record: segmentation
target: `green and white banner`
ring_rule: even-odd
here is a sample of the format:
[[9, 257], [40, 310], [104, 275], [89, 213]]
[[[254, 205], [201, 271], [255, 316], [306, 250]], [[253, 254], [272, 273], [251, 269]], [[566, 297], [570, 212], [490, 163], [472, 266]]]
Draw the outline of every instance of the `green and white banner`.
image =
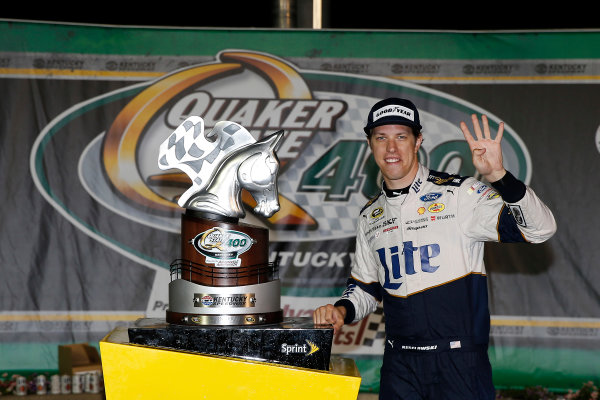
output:
[[[256, 139], [283, 129], [284, 137], [278, 151], [281, 167], [278, 181], [281, 210], [269, 219], [252, 213], [252, 198], [244, 198], [248, 213], [243, 222], [270, 228], [269, 259], [279, 260], [283, 310], [286, 317], [310, 316], [315, 307], [336, 300], [343, 290], [354, 256], [354, 237], [359, 209], [378, 191], [379, 176], [362, 131], [368, 110], [376, 100], [390, 96], [409, 97], [421, 111], [424, 139], [419, 160], [430, 168], [468, 175], [475, 174], [468, 147], [457, 125], [474, 113], [487, 115], [493, 128], [505, 121], [504, 154], [508, 170], [531, 186], [555, 213], [559, 232], [543, 245], [486, 244], [486, 260], [492, 321], [490, 354], [498, 387], [542, 385], [559, 390], [580, 387], [582, 382], [600, 378], [600, 273], [593, 260], [600, 259], [600, 219], [593, 206], [600, 193], [595, 174], [600, 168], [600, 31], [455, 33], [433, 32], [183, 29], [70, 25], [0, 21], [0, 202], [0, 371], [58, 369], [57, 345], [82, 342], [95, 344], [116, 326], [125, 326], [142, 317], [164, 317], [168, 304], [169, 264], [180, 255], [180, 209], [175, 199], [192, 184], [185, 175], [157, 168], [159, 145], [190, 115], [202, 116], [208, 130], [221, 119], [241, 123]], [[384, 318], [381, 309], [356, 324], [346, 326], [334, 337], [333, 352], [353, 358], [361, 371], [363, 391], [377, 391], [384, 339]]]

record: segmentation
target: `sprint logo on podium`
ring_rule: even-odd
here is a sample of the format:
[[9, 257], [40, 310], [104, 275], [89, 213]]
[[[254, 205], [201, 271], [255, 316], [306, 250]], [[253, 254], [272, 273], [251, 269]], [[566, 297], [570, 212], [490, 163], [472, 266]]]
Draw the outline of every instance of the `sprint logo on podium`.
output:
[[306, 338], [306, 343], [302, 344], [290, 344], [282, 343], [281, 348], [281, 353], [284, 353], [286, 355], [298, 353], [301, 354], [305, 354], [306, 357], [316, 352], [321, 349], [317, 345], [307, 339]]

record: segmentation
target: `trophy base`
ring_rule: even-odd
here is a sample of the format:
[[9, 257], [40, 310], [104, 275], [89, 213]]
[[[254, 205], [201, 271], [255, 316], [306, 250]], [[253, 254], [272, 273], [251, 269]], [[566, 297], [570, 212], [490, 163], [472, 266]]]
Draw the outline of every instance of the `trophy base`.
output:
[[171, 324], [195, 326], [200, 325], [251, 325], [279, 323], [283, 321], [283, 312], [280, 307], [280, 281], [278, 280], [253, 285], [226, 287], [214, 287], [201, 285], [181, 279], [176, 279], [169, 283], [169, 309], [166, 314], [166, 321]]
[[214, 326], [210, 325], [200, 326], [189, 326], [168, 324], [162, 319], [139, 319], [133, 327], [128, 328], [129, 343], [134, 344], [236, 358], [328, 371], [333, 337], [333, 328], [329, 325], [315, 325], [310, 317], [298, 317], [296, 318], [285, 318], [282, 322], [268, 325]]
[[[134, 399], [153, 400], [173, 399], [180, 400], [196, 400], [200, 399], [215, 400], [229, 399], [244, 400], [305, 400], [326, 398], [328, 400], [357, 400], [362, 378], [354, 360], [331, 354], [328, 371], [310, 369], [237, 358], [209, 355], [129, 343], [128, 327], [117, 326], [99, 344], [101, 353], [105, 392], [105, 398], [111, 400], [130, 400]], [[47, 400], [68, 400], [77, 396], [62, 395]], [[82, 394], [77, 399], [93, 400]], [[19, 398], [9, 395], [6, 400]]]
[[166, 322], [173, 324], [191, 326], [216, 325], [221, 326], [254, 325], [279, 323], [283, 321], [283, 310], [274, 312], [249, 314], [192, 314], [169, 311], [166, 312]]

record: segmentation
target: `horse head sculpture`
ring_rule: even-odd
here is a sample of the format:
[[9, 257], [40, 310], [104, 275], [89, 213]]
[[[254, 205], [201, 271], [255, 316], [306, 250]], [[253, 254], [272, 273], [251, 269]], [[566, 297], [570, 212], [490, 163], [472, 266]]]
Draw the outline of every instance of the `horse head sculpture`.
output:
[[279, 164], [275, 150], [283, 135], [283, 131], [279, 131], [257, 142], [242, 125], [229, 121], [219, 121], [210, 132], [204, 134], [204, 120], [196, 116], [190, 116], [160, 145], [158, 165], [161, 170], [176, 168], [182, 170], [191, 178], [192, 186], [178, 199], [178, 204], [183, 208], [235, 218], [243, 218], [245, 214], [241, 197], [241, 189], [246, 189], [258, 203], [253, 211], [268, 218], [279, 210], [277, 179]]

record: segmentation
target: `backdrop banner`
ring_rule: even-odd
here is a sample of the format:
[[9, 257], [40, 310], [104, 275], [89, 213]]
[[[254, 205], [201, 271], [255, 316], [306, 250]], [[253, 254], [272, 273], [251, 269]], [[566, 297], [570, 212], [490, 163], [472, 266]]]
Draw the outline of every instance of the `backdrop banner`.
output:
[[[279, 261], [284, 316], [310, 316], [316, 306], [335, 301], [343, 290], [354, 257], [356, 220], [361, 207], [379, 190], [380, 177], [362, 132], [368, 111], [375, 101], [388, 96], [408, 97], [420, 108], [424, 139], [419, 158], [429, 168], [468, 175], [476, 174], [459, 125], [474, 113], [487, 115], [494, 130], [505, 121], [503, 148], [507, 169], [532, 187], [554, 212], [559, 229], [554, 237], [542, 245], [486, 243], [486, 263], [492, 319], [490, 354], [497, 387], [542, 385], [558, 390], [579, 388], [583, 382], [600, 378], [600, 269], [593, 265], [600, 256], [600, 220], [593, 206], [600, 192], [594, 173], [600, 169], [600, 31], [528, 32], [436, 32], [192, 29], [95, 26], [23, 22], [0, 20], [0, 232], [0, 371], [57, 370], [57, 345], [82, 342], [96, 345], [112, 329], [145, 317], [163, 318], [168, 307], [169, 264], [179, 257], [181, 209], [175, 200], [192, 184], [183, 172], [159, 170], [157, 160], [160, 143], [190, 115], [202, 116], [207, 130], [222, 119], [241, 123], [257, 139], [281, 129], [286, 133], [277, 152], [281, 166], [278, 182], [281, 210], [269, 219], [253, 213], [253, 198], [244, 196], [247, 215], [243, 222], [270, 228], [270, 261]], [[333, 353], [354, 358], [362, 375], [361, 390], [377, 392], [384, 339], [384, 316], [380, 308], [363, 321], [343, 327], [334, 337]], [[436, 213], [422, 216], [435, 224]]]

